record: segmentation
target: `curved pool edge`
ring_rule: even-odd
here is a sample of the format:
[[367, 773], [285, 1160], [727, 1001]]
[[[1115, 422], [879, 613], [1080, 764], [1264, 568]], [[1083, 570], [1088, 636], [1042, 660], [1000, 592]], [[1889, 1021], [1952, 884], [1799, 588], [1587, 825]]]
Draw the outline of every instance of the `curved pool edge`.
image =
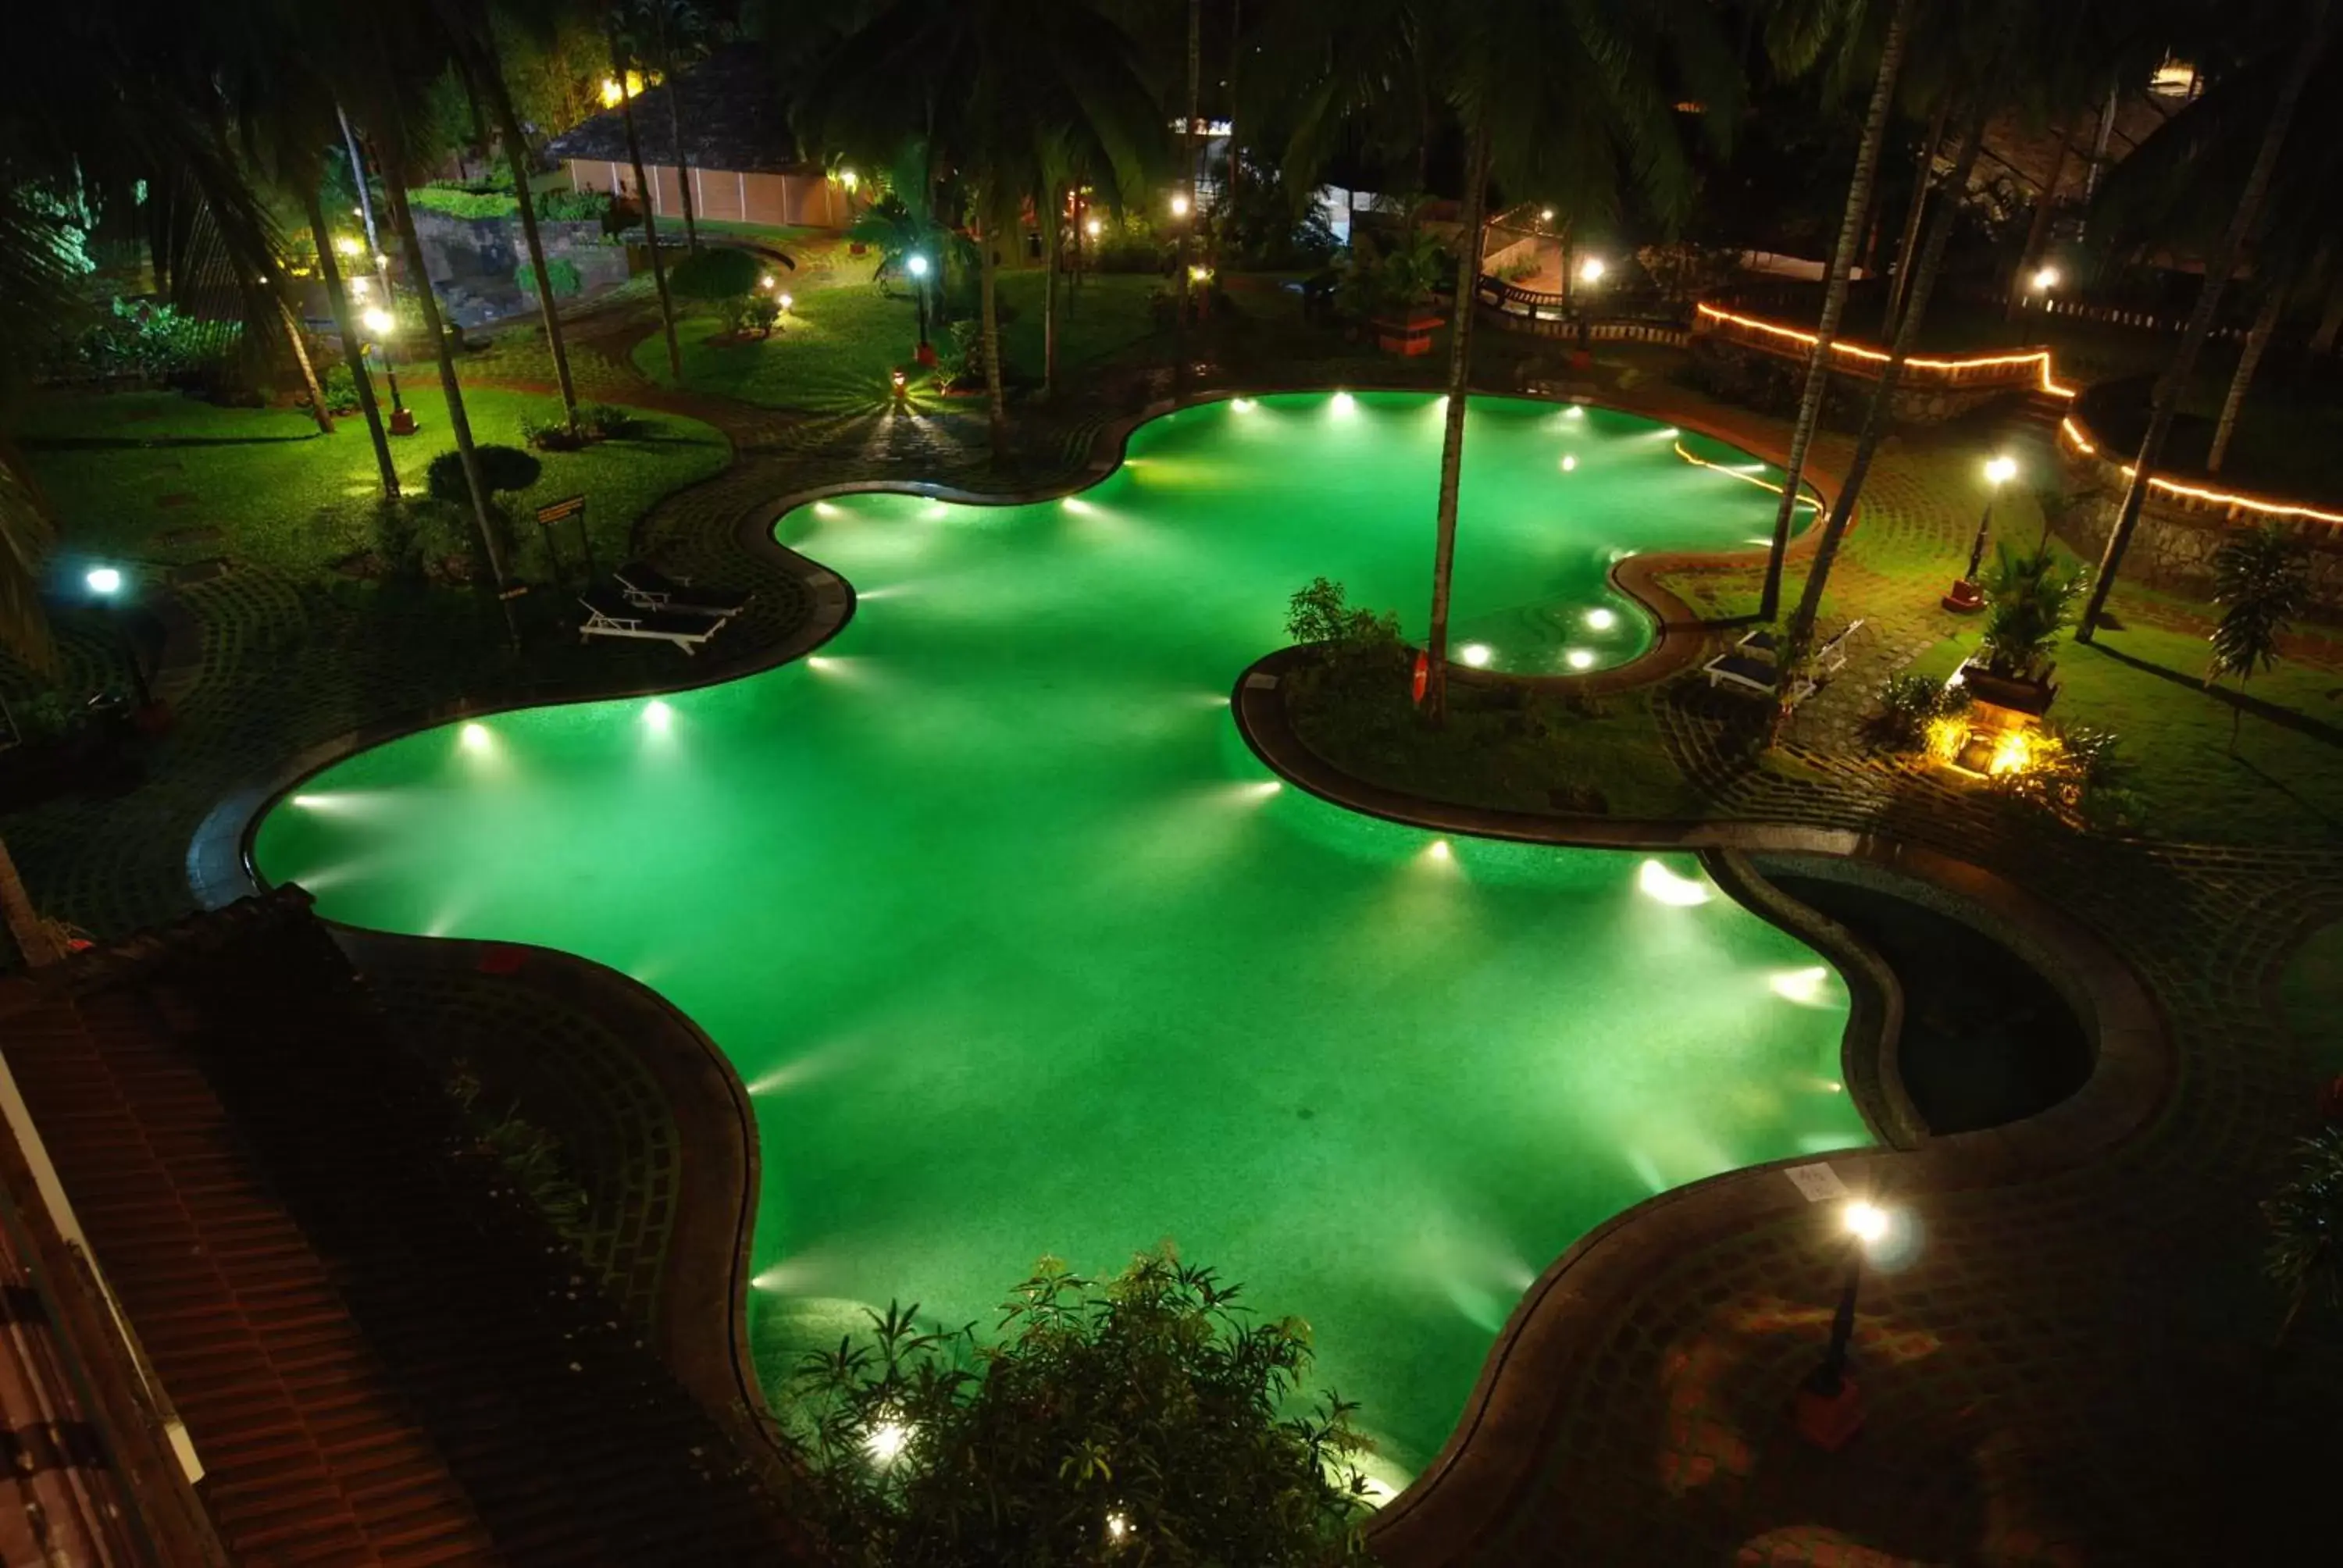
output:
[[[1363, 382], [1343, 387], [1225, 386], [1182, 399], [1160, 399], [1101, 425], [1083, 467], [1058, 482], [1019, 491], [976, 491], [930, 480], [857, 480], [797, 488], [743, 508], [730, 525], [731, 541], [743, 554], [795, 575], [814, 597], [814, 611], [801, 627], [772, 643], [678, 668], [672, 679], [630, 680], [552, 697], [518, 691], [446, 702], [365, 724], [260, 769], [220, 799], [193, 833], [185, 861], [189, 888], [199, 906], [210, 910], [269, 889], [252, 856], [259, 824], [277, 801], [325, 769], [357, 753], [441, 725], [515, 711], [668, 695], [729, 683], [767, 672], [815, 652], [845, 628], [857, 609], [854, 588], [842, 575], [779, 542], [773, 526], [788, 512], [822, 499], [867, 493], [908, 495], [971, 506], [1021, 506], [1078, 495], [1120, 469], [1138, 428], [1173, 413], [1244, 397], [1361, 391], [1437, 397], [1435, 388]], [[739, 1230], [719, 1252], [711, 1243], [697, 1258], [670, 1253], [669, 1282], [715, 1270], [737, 1281], [719, 1333], [731, 1351], [725, 1373], [685, 1347], [706, 1338], [704, 1320], [663, 1284], [657, 1337], [662, 1357], [705, 1407], [732, 1428], [738, 1412], [795, 1476], [799, 1470], [748, 1354], [748, 1273], [758, 1199], [759, 1142], [744, 1085], [719, 1046], [654, 989], [581, 955], [504, 942], [545, 956], [618, 992], [639, 990], [699, 1040], [721, 1065], [728, 1099], [746, 1115]], [[1655, 579], [1658, 574], [1693, 565], [1723, 566], [1764, 559], [1763, 550], [1633, 554], [1614, 564], [1610, 579], [1654, 619], [1654, 644], [1621, 665], [1579, 676], [1495, 676], [1456, 669], [1456, 678], [1510, 681], [1595, 694], [1650, 684], [1694, 663], [1710, 627]], [[1663, 407], [1632, 407], [1579, 396], [1483, 389], [1470, 395], [1552, 405], [1596, 407], [1680, 427], [1780, 464], [1767, 444]], [[323, 921], [355, 940], [450, 945], [452, 962], [465, 941]], [[1789, 543], [1792, 558], [1812, 551], [1818, 531], [1810, 526]], [[1644, 1205], [1607, 1221], [1564, 1254], [1565, 1260]], [[1699, 848], [1688, 839], [1680, 843], [1588, 843], [1591, 848]], [[1415, 819], [1329, 796], [1338, 805], [1404, 822]], [[1834, 493], [1825, 477], [1810, 473], [1805, 481], [1828, 507]]]
[[[1994, 1129], [1741, 1167], [1654, 1196], [1617, 1213], [1577, 1240], [1524, 1292], [1491, 1351], [1458, 1423], [1433, 1462], [1371, 1522], [1367, 1540], [1386, 1568], [1465, 1563], [1512, 1515], [1546, 1462], [1554, 1391], [1589, 1371], [1603, 1326], [1617, 1320], [1662, 1260], [1798, 1212], [1809, 1202], [1779, 1171], [1826, 1162], [1855, 1190], [1946, 1191], [2020, 1184], [2094, 1161], [2148, 1128], [2168, 1101], [2177, 1067], [2161, 1012], [2145, 981], [2097, 937], [2065, 913], [1996, 872], [1882, 833], [1714, 819], [1644, 819], [1483, 809], [1419, 798], [1359, 779], [1329, 763], [1302, 742], [1286, 716], [1281, 676], [1305, 650], [1288, 648], [1256, 662], [1235, 681], [1230, 706], [1240, 732], [1261, 762], [1285, 781], [1340, 808], [1431, 830], [1564, 847], [1695, 852], [1789, 918], [1809, 943], [1834, 923], [1765, 883], [1752, 854], [1861, 862], [1877, 874], [1913, 881], [1984, 910], [2048, 960], [2070, 1000], [2077, 1000], [2094, 1054], [2091, 1076], [2072, 1097], [2034, 1116]], [[1911, 1111], [1889, 1052], [1876, 1050], [1866, 1122]], [[1847, 932], [1850, 954], [1865, 948]]]

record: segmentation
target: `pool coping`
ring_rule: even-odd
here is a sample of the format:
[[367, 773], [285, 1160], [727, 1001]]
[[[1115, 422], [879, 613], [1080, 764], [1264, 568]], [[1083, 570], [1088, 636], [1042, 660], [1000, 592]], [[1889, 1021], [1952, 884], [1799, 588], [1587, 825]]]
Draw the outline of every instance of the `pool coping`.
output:
[[[2036, 1115], [2000, 1127], [1938, 1137], [1893, 1122], [1911, 1108], [1888, 1055], [1857, 1101], [1916, 1143], [1757, 1163], [1677, 1188], [1623, 1210], [1574, 1241], [1523, 1295], [1492, 1350], [1458, 1423], [1433, 1462], [1370, 1523], [1367, 1540], [1386, 1568], [1463, 1562], [1506, 1520], [1534, 1480], [1551, 1434], [1549, 1390], [1567, 1385], [1590, 1359], [1595, 1328], [1621, 1311], [1661, 1260], [1806, 1208], [1810, 1201], [1780, 1172], [1826, 1163], [1854, 1192], [1953, 1191], [2034, 1181], [2092, 1161], [2148, 1129], [2167, 1105], [2178, 1071], [2161, 1010], [2147, 984], [2101, 940], [2066, 913], [1996, 872], [1883, 833], [1709, 819], [1654, 819], [1507, 811], [1435, 801], [1374, 785], [1337, 769], [1302, 742], [1286, 715], [1282, 674], [1308, 651], [1289, 648], [1258, 661], [1236, 680], [1230, 707], [1242, 736], [1263, 765], [1289, 783], [1343, 809], [1427, 829], [1518, 841], [1596, 849], [1700, 851], [1743, 888], [1764, 877], [1749, 857], [1773, 855], [1861, 863], [1872, 875], [1906, 880], [1959, 900], [2052, 960], [2044, 971], [2078, 1009], [2094, 1056], [2091, 1075], [2072, 1096]], [[1796, 934], [1828, 934], [1826, 918], [1808, 910]], [[1766, 883], [1774, 912], [1797, 902]]]
[[[1339, 388], [1228, 385], [1181, 399], [1160, 399], [1102, 424], [1084, 466], [1061, 483], [1014, 492], [980, 492], [929, 481], [850, 480], [796, 489], [744, 507], [731, 524], [732, 541], [745, 553], [795, 575], [812, 593], [815, 609], [804, 624], [776, 642], [676, 669], [672, 679], [629, 679], [590, 692], [546, 697], [515, 693], [435, 704], [359, 726], [256, 771], [220, 799], [192, 834], [185, 865], [191, 892], [204, 909], [267, 890], [252, 858], [253, 839], [270, 808], [317, 773], [355, 753], [447, 723], [519, 710], [668, 695], [720, 685], [765, 672], [813, 653], [844, 629], [857, 610], [855, 589], [843, 575], [779, 542], [772, 527], [785, 513], [826, 498], [861, 494], [907, 495], [970, 506], [1022, 506], [1078, 495], [1122, 467], [1134, 431], [1169, 415], [1243, 397], [1360, 391], [1440, 397], [1422, 387], [1358, 382]], [[760, 1161], [753, 1106], [729, 1057], [666, 999], [616, 970], [582, 956], [515, 943], [495, 944], [556, 958], [621, 996], [640, 989], [697, 1040], [717, 1067], [727, 1103], [719, 1107], [678, 1100], [670, 1109], [703, 1135], [742, 1137], [748, 1146], [735, 1167], [747, 1172], [746, 1191], [727, 1197], [739, 1221], [719, 1273], [731, 1283], [721, 1358], [699, 1354], [690, 1327], [707, 1304], [683, 1282], [709, 1274], [713, 1257], [690, 1257], [673, 1245], [662, 1280], [659, 1336], [662, 1356], [699, 1401], [740, 1438], [746, 1424], [793, 1477], [800, 1469], [756, 1373], [749, 1340], [749, 1299]], [[1692, 665], [1710, 629], [1655, 578], [1663, 572], [1763, 558], [1762, 550], [1633, 554], [1613, 564], [1609, 578], [1654, 617], [1654, 645], [1625, 664], [1584, 675], [1511, 676], [1452, 668], [1455, 678], [1599, 693], [1654, 683]], [[1784, 457], [1766, 442], [1668, 411], [1616, 405], [1586, 396], [1485, 389], [1469, 395], [1563, 407], [1599, 407], [1690, 430], [1780, 465]], [[335, 932], [413, 942], [448, 940], [324, 921]], [[1835, 481], [1811, 467], [1804, 477], [1826, 509], [1835, 499]], [[1821, 530], [1811, 526], [1791, 540], [1785, 559], [1814, 550]], [[1579, 1243], [1619, 1222], [1622, 1214]]]

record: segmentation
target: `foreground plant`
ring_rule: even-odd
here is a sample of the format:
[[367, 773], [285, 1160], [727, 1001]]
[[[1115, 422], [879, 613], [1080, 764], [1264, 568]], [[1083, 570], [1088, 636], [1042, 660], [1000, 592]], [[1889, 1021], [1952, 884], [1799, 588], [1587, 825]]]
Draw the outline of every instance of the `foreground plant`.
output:
[[1210, 1269], [1184, 1265], [1168, 1245], [1140, 1254], [1114, 1279], [1093, 1282], [1045, 1257], [1004, 1305], [996, 1335], [918, 1327], [916, 1305], [871, 1313], [871, 1334], [802, 1359], [789, 1413], [796, 1434], [824, 1482], [832, 1542], [846, 1561], [898, 1568], [989, 1563], [1243, 1564], [1276, 1568], [1363, 1563], [1367, 1485], [1353, 1461], [1370, 1445], [1349, 1423], [1353, 1407], [1326, 1392], [1306, 1417], [1285, 1414], [1311, 1363], [1308, 1327], [1296, 1318], [1255, 1322]]
[[2262, 1206], [2270, 1232], [2265, 1258], [2266, 1273], [2286, 1293], [2288, 1307], [2277, 1337], [2282, 1342], [2306, 1305], [2319, 1300], [2330, 1306], [2343, 1305], [2343, 1126], [2329, 1125], [2296, 1143], [2289, 1177]]

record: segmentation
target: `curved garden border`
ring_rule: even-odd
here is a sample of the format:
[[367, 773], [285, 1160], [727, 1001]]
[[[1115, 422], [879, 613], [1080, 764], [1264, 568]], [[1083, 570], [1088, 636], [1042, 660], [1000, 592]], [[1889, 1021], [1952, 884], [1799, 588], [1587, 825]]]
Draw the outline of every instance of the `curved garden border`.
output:
[[[1380, 1559], [1393, 1568], [1459, 1561], [1523, 1493], [1544, 1456], [1550, 1389], [1565, 1384], [1583, 1362], [1587, 1330], [1638, 1289], [1653, 1261], [1805, 1204], [1791, 1182], [1769, 1179], [1788, 1167], [1827, 1161], [1856, 1190], [1977, 1187], [2030, 1179], [2094, 1160], [2147, 1126], [2164, 1105], [2177, 1070], [2160, 1013], [2144, 982], [2097, 938], [2017, 885], [1974, 865], [1884, 835], [1735, 821], [1636, 819], [1484, 809], [1423, 799], [1356, 779], [1302, 744], [1286, 715], [1281, 675], [1304, 650], [1288, 648], [1261, 660], [1237, 680], [1231, 710], [1252, 751], [1279, 777], [1339, 807], [1433, 830], [1564, 846], [1702, 851], [1730, 890], [1758, 891], [1758, 911], [1830, 953], [1866, 956], [1843, 944], [1832, 923], [1763, 882], [1750, 854], [1858, 868], [1848, 879], [1917, 885], [1931, 903], [1964, 905], [1970, 922], [2009, 934], [2077, 1007], [2096, 1051], [2091, 1077], [2073, 1096], [2039, 1114], [2000, 1128], [1930, 1139], [1921, 1131], [1887, 1053], [1875, 1050], [1870, 1074], [1849, 1062], [1848, 1088], [1887, 1147], [1749, 1166], [1657, 1195], [1614, 1216], [1574, 1243], [1523, 1295], [1493, 1349], [1458, 1425], [1431, 1467], [1377, 1515], [1368, 1535]], [[1871, 985], [1850, 973], [1858, 1004]]]
[[[516, 710], [662, 695], [720, 684], [762, 672], [813, 652], [843, 628], [856, 610], [852, 588], [840, 575], [778, 542], [771, 525], [788, 511], [830, 497], [865, 493], [907, 494], [973, 506], [1016, 506], [1054, 499], [1089, 488], [1121, 466], [1133, 430], [1167, 414], [1238, 397], [1348, 389], [1437, 396], [1423, 387], [1361, 384], [1348, 388], [1226, 387], [1181, 402], [1162, 399], [1106, 425], [1086, 467], [1063, 484], [1002, 495], [927, 482], [854, 481], [805, 488], [744, 508], [731, 530], [739, 548], [794, 574], [813, 592], [814, 610], [805, 625], [778, 642], [679, 671], [678, 680], [619, 682], [602, 691], [536, 700], [520, 695], [447, 703], [360, 727], [260, 771], [221, 800], [198, 826], [186, 856], [187, 880], [198, 901], [208, 909], [266, 889], [251, 857], [253, 837], [269, 808], [318, 772], [356, 752], [450, 722]], [[749, 1427], [794, 1476], [795, 1462], [775, 1441], [774, 1420], [749, 1352], [745, 1311], [759, 1172], [753, 1110], [731, 1061], [690, 1020], [631, 979], [579, 956], [531, 948], [629, 1008], [652, 1007], [692, 1040], [724, 1088], [724, 1104], [675, 1105], [704, 1135], [739, 1137], [745, 1148], [720, 1151], [719, 1164], [743, 1172], [736, 1232], [718, 1253], [717, 1237], [692, 1232], [693, 1256], [677, 1242], [662, 1289], [663, 1354], [682, 1382], [739, 1438]], [[1431, 1469], [1377, 1520], [1379, 1551], [1405, 1540], [1408, 1522], [1431, 1516], [1451, 1530], [1459, 1457], [1472, 1438], [1474, 1462], [1495, 1445], [1481, 1438], [1493, 1381], [1511, 1397], [1519, 1378], [1497, 1379], [1519, 1341], [1525, 1314], [1544, 1332], [1549, 1318], [1529, 1312], [1557, 1276], [1634, 1217], [1641, 1239], [1664, 1205], [1752, 1172], [1742, 1171], [1662, 1196], [1616, 1216], [1573, 1246], [1526, 1296], [1494, 1351], [1460, 1425]], [[1583, 691], [1616, 690], [1661, 679], [1693, 663], [1710, 628], [1655, 580], [1663, 571], [1761, 555], [1758, 551], [1631, 555], [1612, 568], [1613, 583], [1653, 615], [1659, 630], [1653, 646], [1626, 664], [1584, 676], [1502, 678]], [[1856, 986], [1876, 999], [1880, 1027], [1900, 1013], [1900, 988], [1856, 939], [1809, 911], [1782, 917], [1854, 975], [1885, 974], [1888, 990]], [[684, 1349], [709, 1307], [706, 1291], [684, 1283], [709, 1275], [727, 1280], [721, 1359]], [[1765, 444], [1667, 412], [1628, 407], [1620, 412], [1669, 422], [1777, 463]], [[1893, 1138], [1905, 1127], [1899, 1084], [1857, 1100], [1884, 1138]], [[1287, 649], [1247, 669], [1231, 706], [1247, 742], [1262, 750], [1245, 708], [1255, 672], [1296, 650]], [[1685, 822], [1681, 836], [1612, 841], [1617, 847], [1731, 849], [1730, 843], [1695, 844], [1699, 823]], [[1313, 789], [1347, 808], [1414, 823], [1398, 796], [1380, 808]], [[1591, 398], [1496, 390], [1477, 395], [1564, 405], [1598, 406]], [[1543, 833], [1456, 824], [1453, 830], [1553, 841]], [[1854, 1064], [1882, 1056], [1845, 1047], [1851, 1088], [1868, 1080]], [[1790, 848], [1849, 836], [1804, 833], [1796, 845], [1751, 842], [1745, 848]], [[665, 1085], [677, 1083], [678, 1060], [647, 1064]], [[1793, 555], [1813, 549], [1816, 532], [1811, 526], [1790, 543]], [[1827, 509], [1835, 492], [1817, 477], [1808, 480]], [[432, 938], [367, 931], [367, 938], [428, 942]], [[1725, 877], [1755, 877], [1728, 863]]]

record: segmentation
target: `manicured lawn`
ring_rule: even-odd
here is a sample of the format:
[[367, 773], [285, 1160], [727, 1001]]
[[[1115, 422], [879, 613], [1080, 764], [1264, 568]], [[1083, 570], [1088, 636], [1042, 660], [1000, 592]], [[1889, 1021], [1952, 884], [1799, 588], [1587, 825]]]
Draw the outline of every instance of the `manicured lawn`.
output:
[[[2288, 661], [2247, 685], [2247, 695], [2308, 720], [2317, 733], [2290, 729], [2248, 710], [2237, 725], [2236, 750], [2230, 749], [2234, 706], [2200, 686], [2207, 655], [2203, 638], [2150, 627], [2134, 626], [2122, 630], [2102, 630], [2095, 645], [2061, 644], [2056, 678], [2061, 689], [2050, 717], [2066, 724], [2086, 724], [2116, 732], [2136, 770], [2141, 829], [2157, 838], [2218, 842], [2314, 842], [2343, 833], [2343, 672]], [[1976, 643], [1974, 630], [1946, 640], [1916, 658], [1911, 669], [1933, 677], [1947, 676]]]
[[[918, 331], [915, 302], [904, 292], [887, 297], [855, 266], [847, 266], [827, 286], [785, 282], [795, 300], [780, 329], [769, 339], [717, 343], [720, 327], [712, 312], [693, 312], [678, 321], [686, 388], [763, 406], [842, 412], [880, 407], [889, 399], [890, 373], [913, 362]], [[1114, 275], [1090, 278], [1061, 327], [1061, 366], [1068, 372], [1111, 357], [1148, 339], [1154, 330], [1148, 297], [1161, 281], [1151, 276]], [[1000, 299], [1010, 318], [1003, 325], [1004, 348], [1013, 380], [1038, 381], [1043, 362], [1042, 274], [1021, 271], [1002, 276]], [[634, 363], [643, 376], [669, 383], [664, 341], [655, 334], [634, 349]], [[950, 330], [930, 321], [930, 340], [948, 345]], [[944, 403], [921, 397], [922, 406], [980, 407], [980, 402]]]
[[[34, 402], [18, 429], [21, 441], [63, 525], [58, 570], [96, 556], [167, 563], [216, 557], [300, 573], [327, 573], [336, 561], [372, 546], [379, 483], [364, 421], [351, 416], [327, 438], [298, 410], [223, 408], [171, 392], [45, 398]], [[659, 498], [679, 487], [721, 471], [730, 456], [724, 436], [703, 422], [645, 412], [635, 434], [575, 453], [544, 453], [540, 479], [517, 498], [522, 508], [583, 493], [599, 558], [608, 566], [625, 549], [634, 521]], [[427, 376], [410, 373], [401, 387], [421, 427], [417, 435], [393, 440], [404, 491], [420, 496], [429, 461], [452, 447], [444, 401]], [[477, 440], [520, 447], [523, 417], [549, 417], [558, 407], [550, 398], [475, 388], [465, 398]]]

